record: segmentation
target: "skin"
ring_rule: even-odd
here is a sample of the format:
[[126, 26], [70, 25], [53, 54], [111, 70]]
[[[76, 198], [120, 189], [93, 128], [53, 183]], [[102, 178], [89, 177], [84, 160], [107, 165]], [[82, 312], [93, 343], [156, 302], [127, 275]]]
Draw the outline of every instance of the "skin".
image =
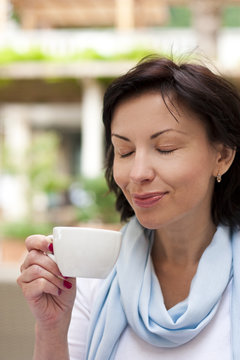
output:
[[159, 93], [148, 93], [129, 99], [118, 106], [115, 111], [111, 128], [114, 151], [114, 162], [113, 169], [114, 179], [123, 192], [134, 211], [139, 221], [144, 227], [155, 230], [155, 239], [152, 251], [152, 258], [156, 273], [160, 283], [167, 308], [171, 307], [188, 296], [191, 281], [195, 273], [201, 255], [210, 242], [216, 229], [211, 218], [211, 202], [215, 180], [219, 171], [222, 175], [227, 170], [233, 159], [234, 154], [232, 150], [226, 148], [221, 144], [211, 144], [207, 137], [206, 131], [198, 116], [179, 104], [172, 109], [178, 121], [173, 116], [169, 111]]
[[63, 279], [57, 265], [44, 253], [50, 250], [48, 248], [50, 242], [49, 238], [41, 235], [34, 235], [26, 238], [26, 245], [28, 253], [21, 267], [21, 275], [16, 279], [21, 288], [31, 310], [36, 320], [35, 331], [35, 346], [33, 360], [69, 360], [67, 338], [67, 334], [71, 316], [72, 309], [76, 292], [76, 283], [75, 279]]
[[[176, 114], [178, 121], [170, 114], [158, 93], [148, 93], [136, 98], [132, 98], [119, 105], [115, 111], [112, 123], [112, 140], [115, 152], [114, 167], [115, 180], [133, 208], [141, 224], [148, 228], [156, 230], [152, 253], [153, 264], [162, 289], [166, 307], [169, 308], [186, 297], [200, 257], [202, 253], [211, 240], [215, 230], [210, 214], [210, 206], [215, 178], [219, 171], [222, 175], [229, 167], [234, 157], [234, 152], [220, 144], [210, 144], [203, 126], [198, 117], [180, 105]], [[71, 286], [67, 286], [56, 265], [45, 253], [49, 250], [50, 238], [40, 235], [36, 235], [26, 238], [27, 255], [21, 267], [21, 274], [17, 280], [36, 320], [34, 360], [69, 360], [67, 336], [76, 291], [75, 279], [66, 279]]]

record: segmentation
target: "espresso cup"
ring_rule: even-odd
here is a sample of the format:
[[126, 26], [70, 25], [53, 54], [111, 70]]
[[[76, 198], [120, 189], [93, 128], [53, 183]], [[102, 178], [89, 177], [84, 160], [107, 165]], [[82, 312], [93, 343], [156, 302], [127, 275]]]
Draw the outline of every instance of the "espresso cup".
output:
[[115, 231], [102, 229], [77, 227], [53, 227], [53, 234], [49, 236], [52, 237], [54, 254], [48, 253], [47, 254], [51, 259], [55, 261], [62, 275], [66, 277], [102, 278], [105, 278], [111, 271], [118, 257], [121, 245], [121, 234], [119, 231]]

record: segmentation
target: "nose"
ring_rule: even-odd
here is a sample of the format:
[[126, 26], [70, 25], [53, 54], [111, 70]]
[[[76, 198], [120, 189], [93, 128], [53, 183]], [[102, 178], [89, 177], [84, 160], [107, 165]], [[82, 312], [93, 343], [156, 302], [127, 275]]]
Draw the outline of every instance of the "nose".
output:
[[149, 159], [143, 154], [137, 154], [136, 152], [134, 159], [131, 169], [130, 174], [130, 178], [133, 182], [137, 184], [145, 182], [150, 182], [154, 179], [155, 173], [154, 168], [151, 163], [150, 159]]

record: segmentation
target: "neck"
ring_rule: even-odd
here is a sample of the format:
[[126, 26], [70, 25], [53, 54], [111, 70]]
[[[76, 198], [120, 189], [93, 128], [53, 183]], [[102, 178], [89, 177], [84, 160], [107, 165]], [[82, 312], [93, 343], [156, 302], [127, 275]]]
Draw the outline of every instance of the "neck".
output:
[[197, 221], [198, 223], [183, 224], [176, 226], [176, 225], [155, 230], [155, 240], [153, 245], [152, 254], [153, 261], [159, 263], [166, 263], [174, 265], [185, 266], [183, 267], [197, 265], [203, 252], [210, 243], [215, 232], [216, 228], [212, 221], [206, 222]]
[[196, 273], [199, 261], [205, 249], [209, 245], [216, 230], [216, 228], [210, 219], [210, 217], [202, 216], [196, 216], [194, 219], [192, 218], [187, 221], [176, 222], [168, 226], [162, 227], [155, 231], [155, 238], [152, 250], [152, 260], [155, 272], [161, 288], [166, 308], [168, 309], [183, 300], [186, 299], [189, 293], [192, 280]]

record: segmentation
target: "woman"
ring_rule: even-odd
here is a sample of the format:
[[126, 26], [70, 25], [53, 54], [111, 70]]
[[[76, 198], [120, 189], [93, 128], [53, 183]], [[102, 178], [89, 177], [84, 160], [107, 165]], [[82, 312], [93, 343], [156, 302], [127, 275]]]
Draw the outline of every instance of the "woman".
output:
[[51, 248], [48, 238], [38, 235], [29, 237], [25, 242], [29, 252], [22, 266], [18, 282], [36, 318], [36, 339], [34, 359], [87, 359], [91, 360], [166, 359], [225, 359], [240, 359], [240, 196], [240, 99], [236, 91], [228, 82], [201, 65], [185, 63], [178, 65], [170, 60], [162, 58], [151, 58], [143, 61], [125, 75], [114, 81], [107, 90], [104, 98], [103, 119], [106, 133], [107, 153], [106, 176], [110, 189], [116, 193], [116, 205], [124, 221], [129, 220], [123, 230], [123, 244], [117, 264], [106, 280], [78, 279], [77, 295], [75, 300], [76, 279], [62, 279], [56, 265], [43, 253]]

